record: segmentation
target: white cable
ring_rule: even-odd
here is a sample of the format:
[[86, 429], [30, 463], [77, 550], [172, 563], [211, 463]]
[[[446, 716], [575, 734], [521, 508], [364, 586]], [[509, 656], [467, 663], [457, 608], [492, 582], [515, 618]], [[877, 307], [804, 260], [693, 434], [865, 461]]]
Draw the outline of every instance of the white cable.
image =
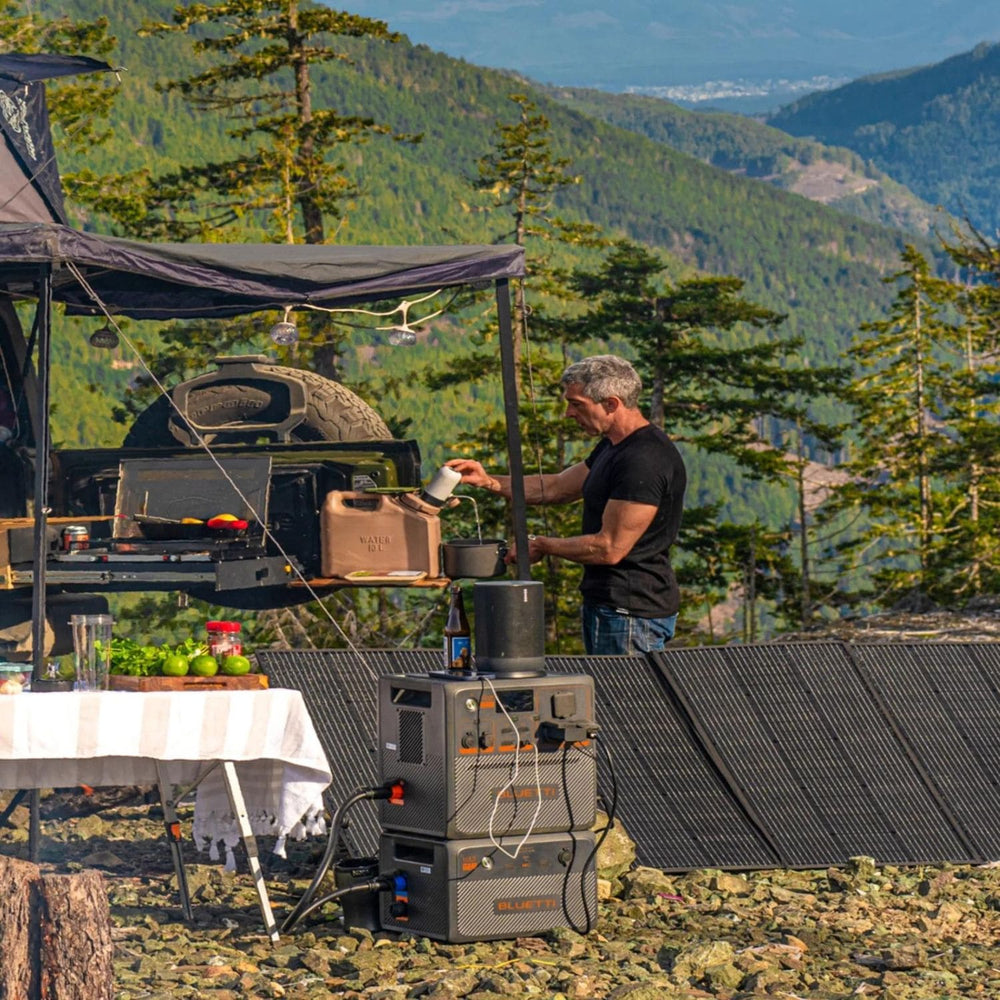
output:
[[[499, 852], [512, 859], [516, 859], [520, 851], [531, 835], [540, 815], [542, 803], [538, 742], [536, 738], [533, 745], [536, 788], [536, 808], [526, 831], [513, 853], [506, 850], [494, 834], [493, 826], [499, 804], [504, 793], [513, 786], [519, 774], [521, 745], [520, 732], [507, 710], [489, 677], [481, 675], [493, 694], [496, 702], [516, 735], [514, 764], [509, 781], [496, 792], [488, 826], [488, 835], [491, 843]], [[516, 811], [517, 800], [515, 794], [512, 799]]]
[[172, 398], [169, 392], [152, 371], [134, 343], [122, 330], [99, 297], [72, 261], [68, 261], [66, 265], [98, 307], [119, 336], [132, 352], [152, 383], [167, 399], [194, 437], [198, 445], [202, 448], [257, 522], [261, 524], [266, 538], [271, 542], [310, 595], [319, 605], [330, 622], [350, 649], [364, 661], [362, 654], [323, 603], [321, 598], [299, 569], [237, 484], [213, 452], [209, 444], [191, 424]]

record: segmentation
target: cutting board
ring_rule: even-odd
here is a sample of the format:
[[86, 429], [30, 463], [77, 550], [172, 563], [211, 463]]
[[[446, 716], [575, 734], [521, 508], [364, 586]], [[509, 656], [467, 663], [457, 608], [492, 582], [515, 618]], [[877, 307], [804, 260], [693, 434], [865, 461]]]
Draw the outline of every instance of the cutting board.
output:
[[188, 676], [176, 677], [157, 676], [143, 677], [110, 674], [108, 686], [110, 690], [137, 691], [188, 691], [221, 690], [256, 690], [268, 688], [268, 675], [256, 673], [238, 676], [218, 675], [211, 677]]

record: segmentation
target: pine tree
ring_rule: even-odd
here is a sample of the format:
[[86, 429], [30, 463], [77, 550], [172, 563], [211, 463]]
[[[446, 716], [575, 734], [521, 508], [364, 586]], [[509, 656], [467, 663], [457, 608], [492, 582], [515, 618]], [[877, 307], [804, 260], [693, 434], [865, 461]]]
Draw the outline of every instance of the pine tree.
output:
[[171, 23], [148, 22], [141, 33], [154, 36], [178, 31], [192, 37], [192, 51], [213, 60], [203, 71], [161, 85], [162, 91], [179, 93], [198, 111], [222, 115], [231, 122], [228, 134], [241, 143], [243, 151], [230, 159], [205, 163], [195, 160], [178, 171], [150, 180], [147, 216], [135, 226], [137, 236], [185, 239], [198, 238], [255, 218], [267, 237], [278, 242], [320, 244], [328, 240], [327, 220], [339, 218], [345, 200], [359, 193], [338, 155], [347, 145], [362, 142], [374, 135], [392, 135], [398, 139], [412, 139], [367, 116], [313, 106], [313, 67], [348, 58], [335, 44], [336, 37], [369, 38], [392, 42], [400, 39], [383, 22], [295, 0], [222, 0], [212, 4], [196, 3], [177, 5]]
[[600, 241], [595, 227], [567, 221], [554, 213], [554, 197], [560, 189], [579, 183], [580, 178], [569, 173], [570, 159], [554, 156], [549, 135], [550, 121], [538, 112], [537, 105], [523, 94], [510, 94], [509, 99], [519, 107], [519, 119], [513, 123], [497, 122], [495, 149], [480, 159], [475, 187], [491, 196], [493, 208], [503, 209], [512, 224], [510, 229], [497, 235], [498, 242], [510, 240], [521, 246], [534, 248], [526, 263], [526, 278], [514, 282], [513, 350], [515, 369], [519, 384], [522, 350], [527, 331], [528, 309], [525, 298], [525, 282], [531, 280], [537, 294], [559, 294], [560, 281], [551, 264], [551, 255], [545, 246], [554, 242], [595, 245]]
[[828, 510], [839, 513], [851, 507], [860, 508], [868, 522], [845, 549], [853, 554], [853, 567], [869, 573], [877, 602], [911, 595], [919, 600], [934, 591], [937, 583], [930, 570], [943, 545], [940, 527], [948, 507], [950, 487], [935, 478], [951, 448], [943, 415], [949, 391], [949, 369], [941, 360], [940, 345], [954, 339], [955, 332], [941, 317], [942, 308], [953, 299], [953, 287], [932, 274], [925, 258], [912, 246], [904, 248], [902, 270], [884, 280], [900, 284], [888, 318], [864, 324], [849, 353], [859, 368], [849, 390], [856, 416], [857, 439], [844, 469], [851, 478], [839, 487]]
[[944, 411], [950, 446], [942, 458], [941, 471], [952, 483], [952, 503], [940, 526], [946, 543], [937, 554], [932, 567], [935, 579], [947, 582], [949, 594], [960, 600], [986, 593], [995, 593], [1000, 585], [1000, 395], [997, 391], [1000, 370], [1000, 250], [974, 230], [963, 233], [946, 250], [967, 279], [951, 291], [959, 319], [946, 346], [951, 375]]

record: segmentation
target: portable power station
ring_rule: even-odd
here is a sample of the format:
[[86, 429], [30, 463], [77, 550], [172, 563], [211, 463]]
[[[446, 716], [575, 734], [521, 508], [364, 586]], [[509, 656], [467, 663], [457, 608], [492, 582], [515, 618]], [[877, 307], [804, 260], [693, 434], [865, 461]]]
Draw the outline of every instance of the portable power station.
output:
[[597, 917], [596, 876], [593, 859], [595, 834], [588, 830], [503, 838], [499, 843], [489, 839], [442, 840], [389, 831], [381, 835], [379, 865], [382, 872], [396, 872], [394, 890], [380, 896], [380, 923], [384, 930], [407, 932], [453, 943], [502, 939], [533, 935], [567, 925], [585, 933]]
[[382, 830], [420, 834], [435, 838], [471, 838], [590, 830], [596, 817], [596, 757], [593, 738], [594, 700], [593, 679], [585, 675], [514, 677], [439, 674], [381, 676], [379, 684], [378, 721], [381, 782], [401, 782], [401, 793], [379, 803]]

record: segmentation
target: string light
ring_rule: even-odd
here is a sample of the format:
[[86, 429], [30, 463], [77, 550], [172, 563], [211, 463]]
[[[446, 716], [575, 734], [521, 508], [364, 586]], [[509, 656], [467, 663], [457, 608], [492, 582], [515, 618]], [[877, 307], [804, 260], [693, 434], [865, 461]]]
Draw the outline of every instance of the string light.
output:
[[286, 306], [285, 308], [283, 320], [273, 325], [270, 330], [270, 337], [275, 344], [281, 346], [287, 346], [296, 343], [299, 338], [299, 334], [296, 325], [290, 321], [290, 317], [292, 310], [292, 306]]
[[117, 332], [108, 324], [105, 325], [94, 331], [89, 338], [89, 342], [94, 348], [109, 349], [113, 349], [118, 347], [120, 342]]

